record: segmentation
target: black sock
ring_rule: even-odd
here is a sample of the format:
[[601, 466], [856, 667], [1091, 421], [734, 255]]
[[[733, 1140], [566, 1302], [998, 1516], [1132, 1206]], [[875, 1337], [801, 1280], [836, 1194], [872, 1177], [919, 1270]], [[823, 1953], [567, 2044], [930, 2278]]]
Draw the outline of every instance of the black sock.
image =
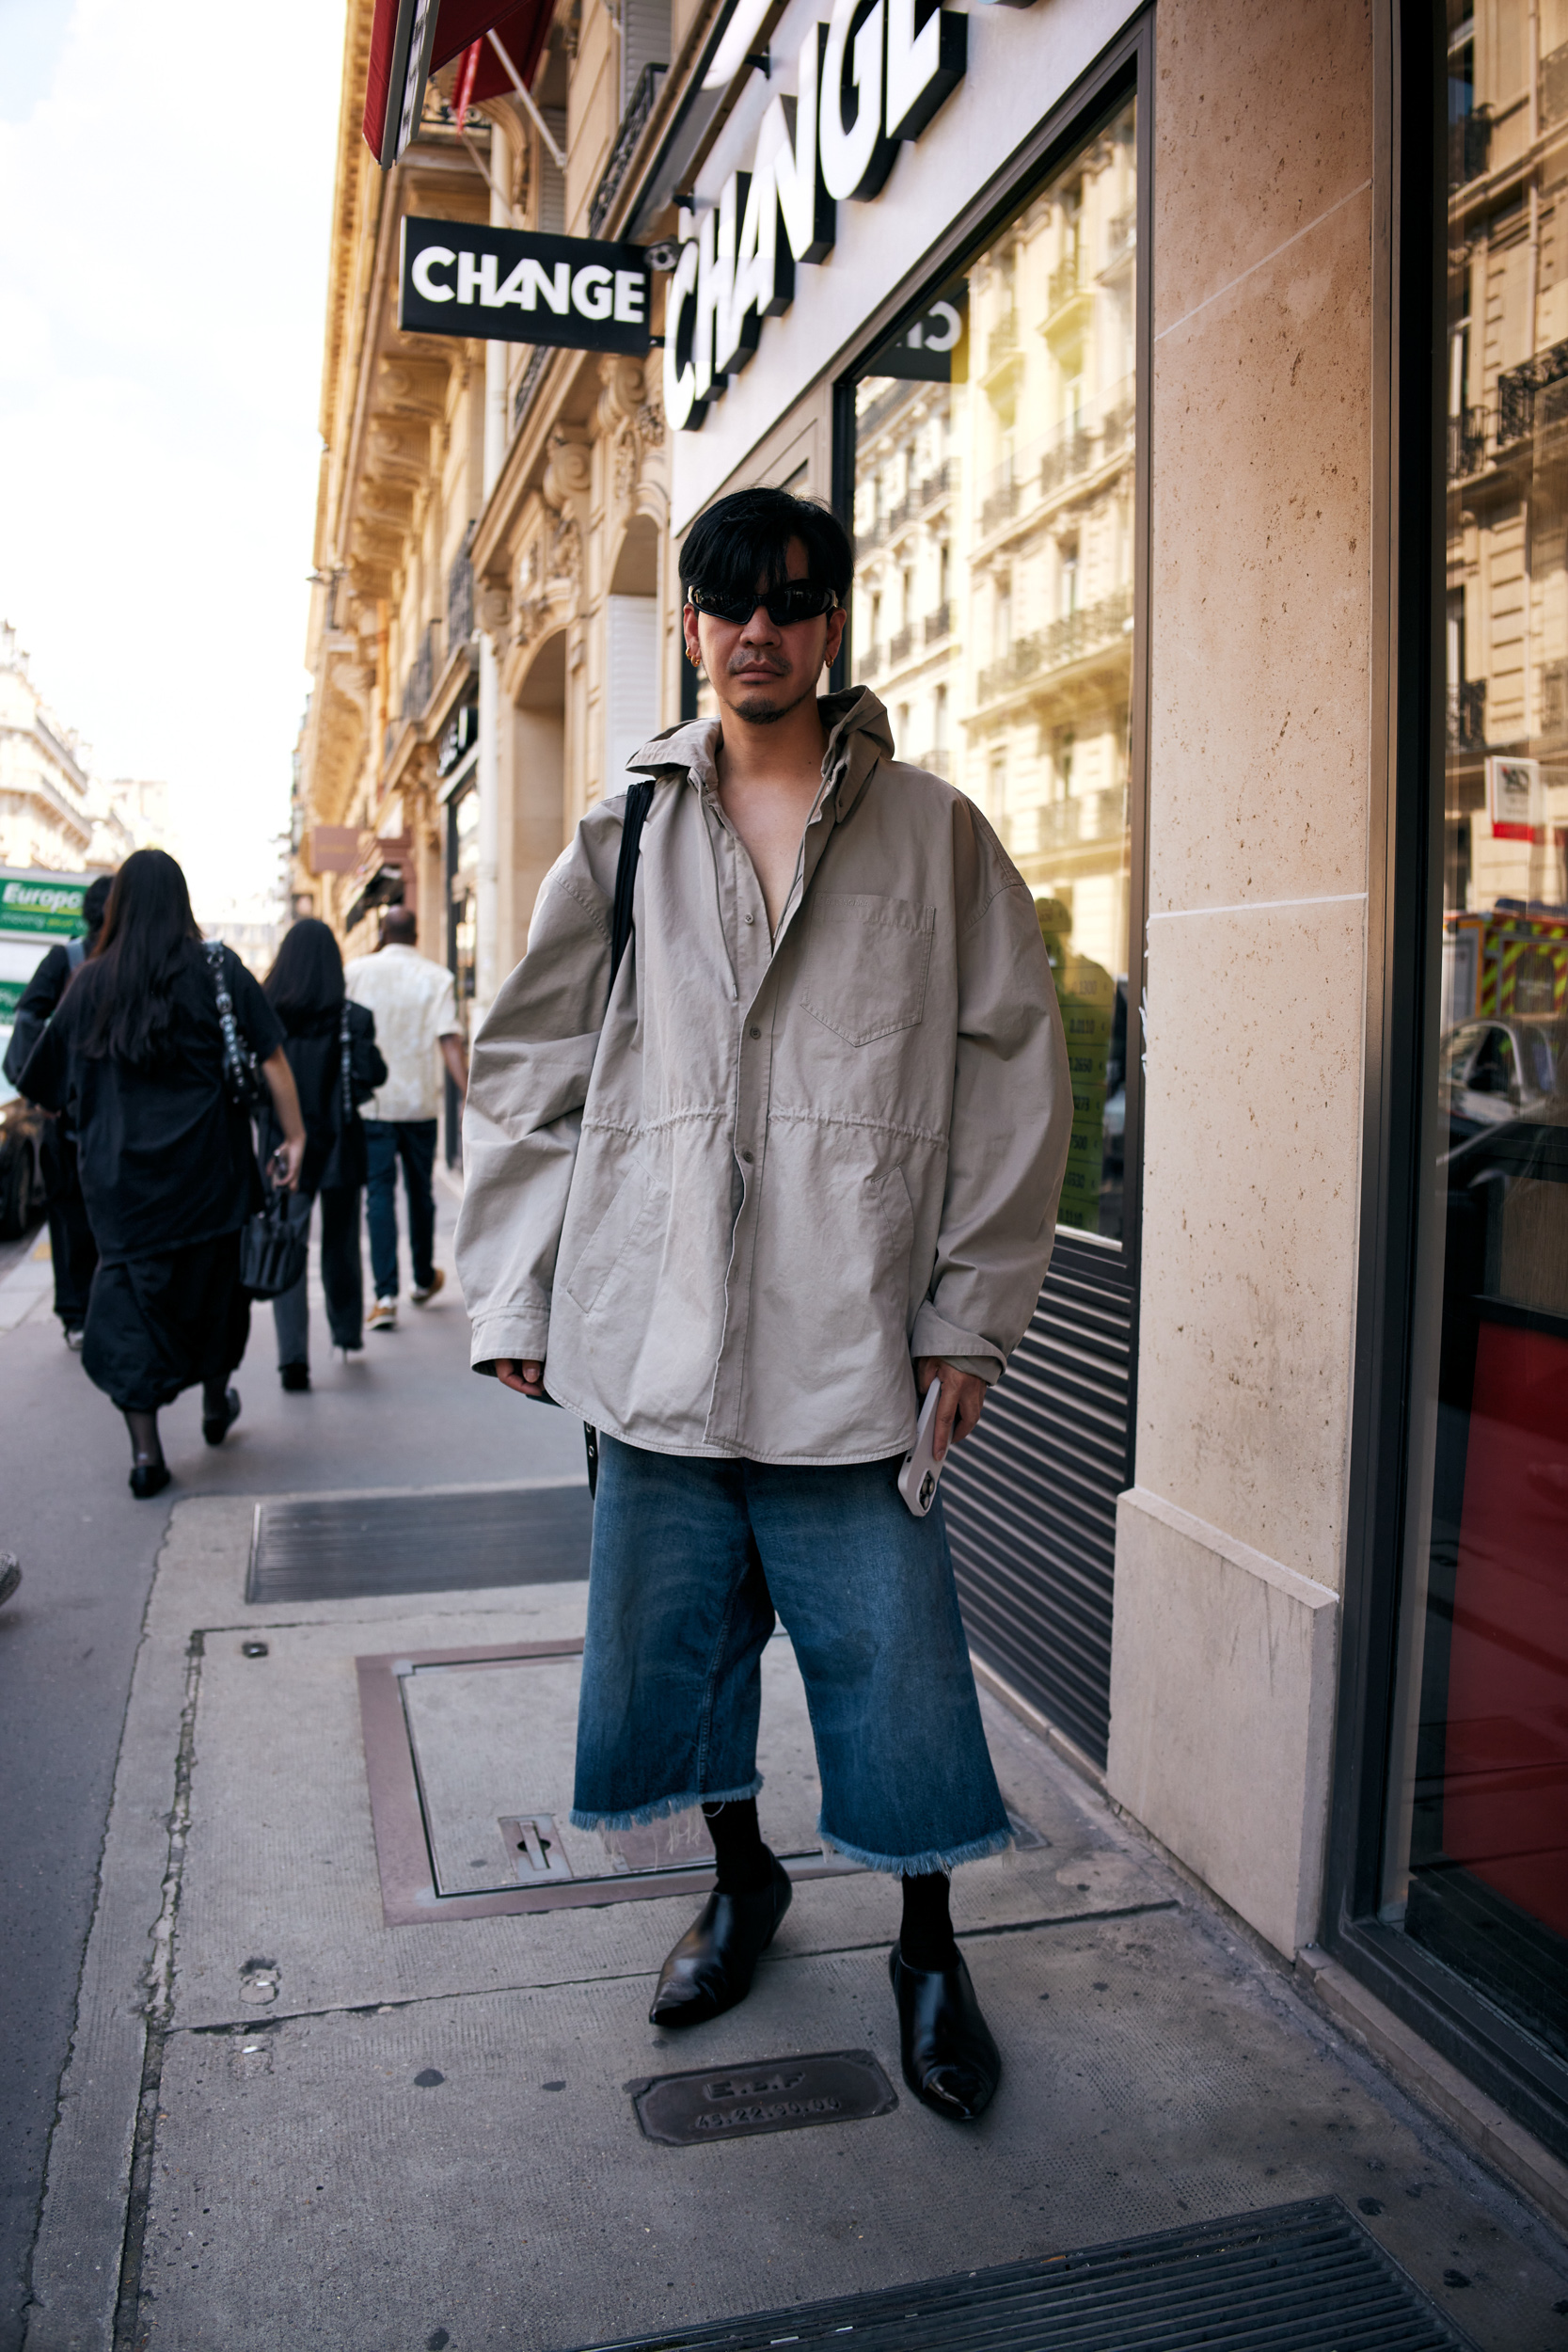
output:
[[133, 1444], [134, 1460], [137, 1465], [161, 1464], [164, 1458], [158, 1428], [157, 1413], [128, 1409], [124, 1415]]
[[903, 1905], [898, 1948], [907, 1966], [923, 1971], [942, 1971], [956, 1964], [958, 1955], [949, 1914], [950, 1879], [941, 1871], [901, 1878]]
[[730, 1895], [760, 1893], [772, 1882], [773, 1855], [761, 1838], [755, 1799], [703, 1804], [702, 1811], [716, 1851], [718, 1891]]

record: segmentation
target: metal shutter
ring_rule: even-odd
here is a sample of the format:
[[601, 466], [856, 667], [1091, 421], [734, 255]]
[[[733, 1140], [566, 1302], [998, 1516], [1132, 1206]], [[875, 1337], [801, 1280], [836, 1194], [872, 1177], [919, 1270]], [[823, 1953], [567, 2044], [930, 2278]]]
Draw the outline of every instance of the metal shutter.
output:
[[1117, 1495], [1129, 1481], [1129, 1409], [1133, 1313], [1132, 1285], [1121, 1252], [1058, 1232], [1050, 1269], [1029, 1330], [990, 1397], [977, 1431], [955, 1454], [942, 1487], [964, 1619], [974, 1652], [1101, 1764], [1106, 1753]]
[[630, 106], [643, 70], [652, 64], [667, 69], [672, 56], [670, 0], [623, 0], [621, 66], [620, 112], [623, 119]]

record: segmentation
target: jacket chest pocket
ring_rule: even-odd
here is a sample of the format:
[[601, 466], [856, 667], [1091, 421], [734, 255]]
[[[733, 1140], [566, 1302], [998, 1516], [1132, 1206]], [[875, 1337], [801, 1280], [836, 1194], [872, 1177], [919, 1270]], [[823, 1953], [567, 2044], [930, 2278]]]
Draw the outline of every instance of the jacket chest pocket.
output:
[[858, 1047], [918, 1025], [922, 1020], [933, 941], [935, 907], [871, 895], [826, 894], [814, 898], [809, 910], [803, 980], [799, 998], [804, 1009], [832, 1032]]

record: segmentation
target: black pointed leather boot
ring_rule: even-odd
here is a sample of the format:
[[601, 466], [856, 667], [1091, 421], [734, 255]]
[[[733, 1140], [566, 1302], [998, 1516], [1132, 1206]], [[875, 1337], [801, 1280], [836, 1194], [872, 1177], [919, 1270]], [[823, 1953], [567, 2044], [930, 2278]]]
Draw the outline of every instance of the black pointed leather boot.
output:
[[663, 1965], [649, 2015], [651, 2024], [663, 2027], [684, 2027], [706, 2022], [736, 2005], [749, 1992], [757, 1961], [770, 1943], [793, 1896], [789, 1877], [775, 1857], [771, 1857], [773, 1876], [770, 1884], [758, 1893], [733, 1895], [714, 1891], [693, 1924], [670, 1953]]
[[902, 2069], [909, 2090], [933, 2111], [956, 2121], [975, 2121], [989, 2106], [1001, 2080], [1001, 2056], [979, 2007], [966, 1965], [960, 1954], [953, 1966], [937, 1972], [907, 1967], [895, 1944], [888, 1960], [899, 2016]]

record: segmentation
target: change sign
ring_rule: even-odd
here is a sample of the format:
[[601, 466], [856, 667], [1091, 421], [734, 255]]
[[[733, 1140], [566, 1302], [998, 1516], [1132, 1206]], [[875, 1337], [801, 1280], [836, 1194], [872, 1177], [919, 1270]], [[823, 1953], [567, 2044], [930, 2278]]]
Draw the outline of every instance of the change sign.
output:
[[641, 357], [649, 352], [649, 272], [645, 252], [639, 246], [408, 215], [404, 219], [399, 324], [404, 330], [611, 352]]

